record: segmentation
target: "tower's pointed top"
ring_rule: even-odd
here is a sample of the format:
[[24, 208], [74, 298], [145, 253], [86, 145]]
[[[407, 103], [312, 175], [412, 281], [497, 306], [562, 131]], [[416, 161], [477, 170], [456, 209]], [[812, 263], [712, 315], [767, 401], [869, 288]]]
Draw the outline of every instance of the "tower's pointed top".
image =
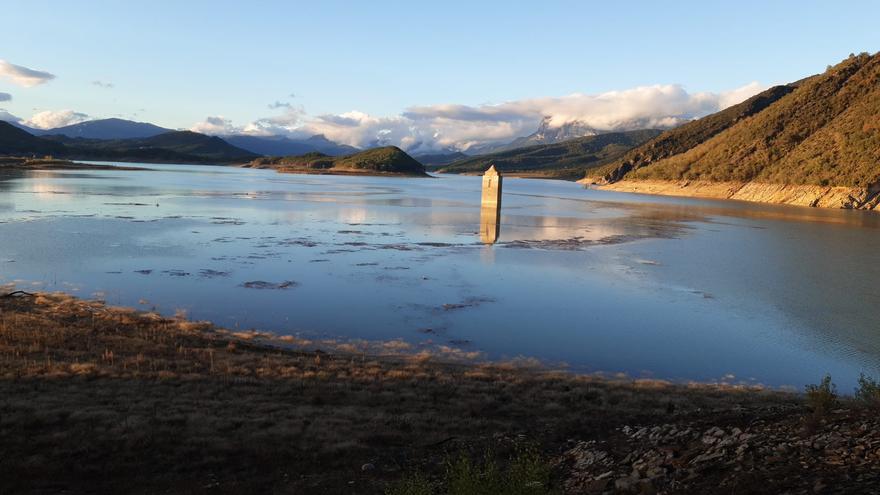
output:
[[487, 170], [486, 169], [485, 175], [499, 175], [499, 174], [494, 165], [493, 163]]

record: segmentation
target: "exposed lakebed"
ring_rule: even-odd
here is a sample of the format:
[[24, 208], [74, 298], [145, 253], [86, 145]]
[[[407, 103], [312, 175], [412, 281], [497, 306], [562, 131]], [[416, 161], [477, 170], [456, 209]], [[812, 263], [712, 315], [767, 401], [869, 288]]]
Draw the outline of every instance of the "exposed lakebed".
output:
[[800, 386], [829, 372], [847, 393], [861, 371], [880, 376], [880, 293], [875, 289], [880, 276], [880, 215], [872, 212], [834, 211], [593, 191], [568, 182], [506, 179], [499, 242], [489, 247], [479, 243], [479, 177], [397, 178], [285, 175], [271, 171], [203, 166], [149, 165], [150, 171], [123, 170], [0, 172], [0, 283], [15, 282], [19, 287], [63, 291], [172, 315], [179, 310], [233, 329], [255, 328], [305, 337], [402, 341], [418, 346], [439, 346], [492, 359], [534, 357], [554, 366], [565, 362], [571, 369], [681, 380], [706, 380]]

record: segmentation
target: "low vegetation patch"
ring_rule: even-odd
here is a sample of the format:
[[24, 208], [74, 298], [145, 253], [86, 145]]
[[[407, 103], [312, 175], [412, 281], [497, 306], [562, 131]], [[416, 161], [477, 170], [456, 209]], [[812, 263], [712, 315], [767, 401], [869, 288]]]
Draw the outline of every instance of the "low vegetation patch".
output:
[[855, 391], [855, 397], [867, 406], [876, 409], [880, 409], [880, 384], [874, 379], [863, 374], [859, 378], [859, 386]]
[[391, 484], [385, 493], [389, 495], [432, 495], [436, 494], [467, 495], [495, 494], [500, 495], [548, 495], [562, 492], [553, 486], [553, 465], [534, 446], [518, 446], [513, 456], [500, 461], [493, 452], [488, 451], [479, 456], [463, 451], [449, 456], [445, 462], [445, 468], [441, 476], [434, 480], [424, 473], [418, 471], [404, 475], [402, 479]]

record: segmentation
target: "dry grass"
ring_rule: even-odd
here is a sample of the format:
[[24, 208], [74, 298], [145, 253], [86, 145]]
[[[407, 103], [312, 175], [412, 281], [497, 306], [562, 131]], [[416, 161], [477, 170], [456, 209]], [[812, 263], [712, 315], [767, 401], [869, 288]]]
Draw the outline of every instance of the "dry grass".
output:
[[[390, 482], [415, 469], [428, 473], [442, 472], [448, 449], [492, 449], [502, 455], [524, 438], [552, 455], [564, 449], [569, 439], [602, 438], [619, 425], [706, 421], [723, 425], [790, 414], [802, 405], [790, 395], [710, 386], [678, 386], [661, 382], [621, 382], [509, 365], [469, 365], [442, 363], [427, 355], [372, 358], [365, 354], [327, 353], [284, 348], [294, 339], [276, 339], [277, 345], [267, 345], [270, 335], [257, 333], [233, 334], [210, 325], [119, 308], [58, 294], [0, 299], [0, 493], [119, 491], [131, 493], [242, 493], [381, 493]], [[367, 462], [376, 468], [361, 470]]]

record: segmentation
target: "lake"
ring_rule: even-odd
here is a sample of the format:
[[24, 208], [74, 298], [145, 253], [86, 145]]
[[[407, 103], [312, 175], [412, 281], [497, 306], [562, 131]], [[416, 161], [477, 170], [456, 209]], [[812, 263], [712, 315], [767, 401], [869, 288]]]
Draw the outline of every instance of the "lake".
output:
[[150, 164], [151, 171], [62, 171], [0, 172], [0, 283], [13, 283], [23, 289], [59, 291], [171, 315], [178, 311], [234, 329], [261, 329], [308, 338], [410, 342], [415, 349], [434, 348], [496, 360], [531, 358], [576, 371], [671, 379], [802, 387], [830, 373], [843, 392], [850, 393], [861, 371], [880, 377], [880, 248], [880, 214], [603, 192], [560, 181], [505, 178], [500, 236], [494, 246], [480, 243], [480, 177], [446, 176], [431, 179], [288, 175], [267, 170]]

